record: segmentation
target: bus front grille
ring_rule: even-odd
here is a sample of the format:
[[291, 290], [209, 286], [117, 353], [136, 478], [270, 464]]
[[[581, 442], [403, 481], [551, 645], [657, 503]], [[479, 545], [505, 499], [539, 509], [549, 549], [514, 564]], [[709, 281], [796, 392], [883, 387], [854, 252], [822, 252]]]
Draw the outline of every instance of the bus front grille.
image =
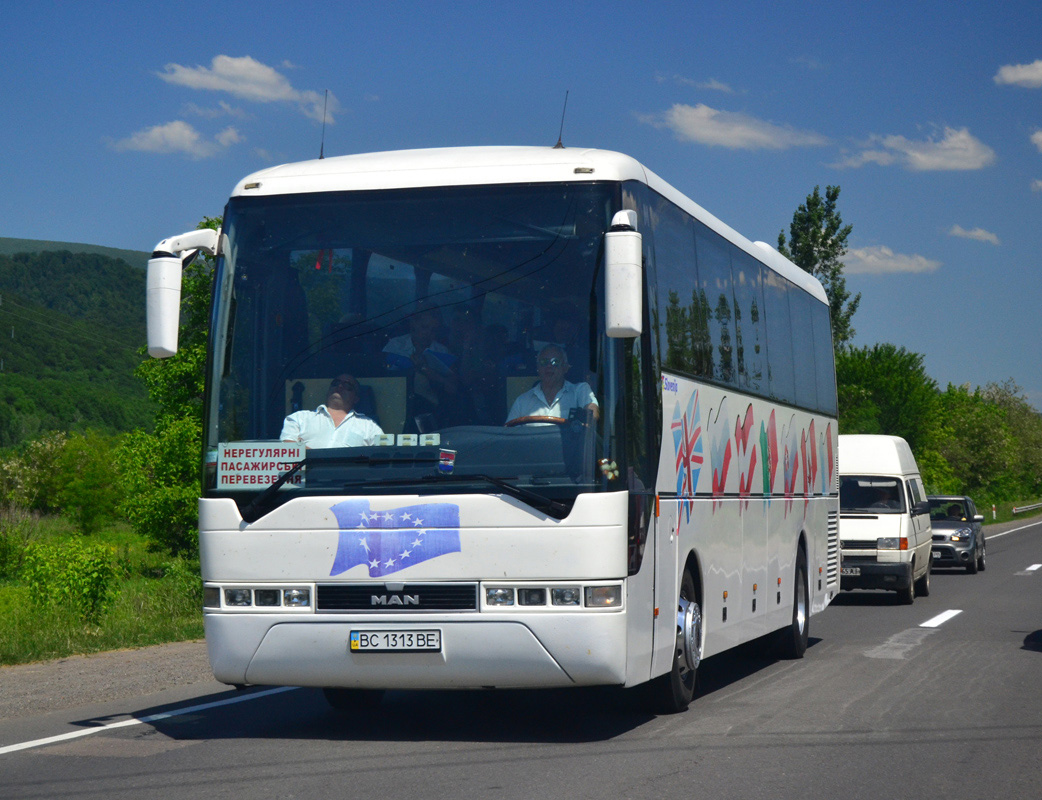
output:
[[420, 612], [429, 611], [472, 611], [478, 608], [478, 588], [476, 583], [452, 584], [445, 583], [423, 584], [390, 584], [366, 583], [362, 584], [318, 584], [316, 588], [316, 611], [321, 612], [345, 611], [385, 613]]

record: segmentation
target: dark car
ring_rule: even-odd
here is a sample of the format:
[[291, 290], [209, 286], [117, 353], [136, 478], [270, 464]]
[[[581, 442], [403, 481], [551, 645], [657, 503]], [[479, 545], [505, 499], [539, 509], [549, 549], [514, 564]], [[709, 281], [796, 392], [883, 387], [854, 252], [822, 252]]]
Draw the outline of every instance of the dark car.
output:
[[973, 574], [986, 567], [986, 546], [982, 524], [984, 518], [977, 510], [971, 498], [964, 496], [932, 496], [928, 496], [933, 536], [931, 552], [933, 567], [964, 567], [968, 573]]

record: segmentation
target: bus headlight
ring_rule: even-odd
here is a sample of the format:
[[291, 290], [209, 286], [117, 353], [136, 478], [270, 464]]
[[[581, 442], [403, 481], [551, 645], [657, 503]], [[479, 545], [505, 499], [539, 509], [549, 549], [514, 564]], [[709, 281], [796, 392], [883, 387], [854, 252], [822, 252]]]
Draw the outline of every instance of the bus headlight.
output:
[[248, 606], [252, 605], [252, 591], [248, 588], [225, 588], [225, 606]]
[[552, 604], [556, 606], [579, 606], [581, 603], [581, 592], [579, 587], [565, 587], [563, 588], [556, 588], [552, 589]]
[[277, 589], [254, 589], [254, 601], [257, 606], [278, 606], [281, 602], [281, 591]]
[[490, 606], [510, 606], [514, 605], [514, 592], [513, 588], [499, 587], [490, 587], [486, 589], [486, 603]]
[[306, 607], [310, 606], [310, 590], [307, 588], [294, 588], [284, 590], [283, 595], [283, 605], [289, 607]]
[[517, 593], [519, 605], [526, 606], [545, 606], [547, 602], [546, 597], [546, 590], [542, 588], [519, 588]]

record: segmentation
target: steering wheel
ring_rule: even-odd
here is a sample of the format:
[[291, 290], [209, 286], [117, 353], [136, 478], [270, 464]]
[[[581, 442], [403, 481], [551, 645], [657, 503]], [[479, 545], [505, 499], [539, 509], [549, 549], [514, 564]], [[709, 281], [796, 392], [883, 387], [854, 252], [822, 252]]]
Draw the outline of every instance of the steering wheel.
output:
[[568, 420], [564, 418], [555, 416], [550, 416], [530, 415], [515, 418], [510, 420], [505, 423], [505, 427], [512, 427], [525, 424], [544, 424], [548, 423], [552, 424], [561, 425], [565, 424]]

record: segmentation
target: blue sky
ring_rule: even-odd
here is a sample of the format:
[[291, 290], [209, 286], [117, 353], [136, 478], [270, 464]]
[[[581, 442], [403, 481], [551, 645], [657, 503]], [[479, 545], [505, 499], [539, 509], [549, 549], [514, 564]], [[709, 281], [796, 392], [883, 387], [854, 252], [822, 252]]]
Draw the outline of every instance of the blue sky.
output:
[[853, 229], [845, 262], [848, 289], [862, 294], [855, 345], [889, 342], [924, 355], [927, 373], [941, 385], [1013, 381], [1042, 409], [1042, 360], [1037, 349], [1042, 329], [1042, 9], [1038, 1], [884, 0], [859, 6], [814, 0], [599, 3], [588, 2], [316, 3], [237, 2], [176, 4], [44, 2], [4, 3], [0, 92], [0, 236], [71, 241], [143, 250], [220, 212], [237, 179], [264, 166], [318, 156], [326, 90], [325, 156], [400, 148], [492, 144], [553, 145], [568, 91], [564, 145], [613, 149], [632, 155], [745, 236], [773, 243], [814, 186], [841, 185], [839, 211]]

